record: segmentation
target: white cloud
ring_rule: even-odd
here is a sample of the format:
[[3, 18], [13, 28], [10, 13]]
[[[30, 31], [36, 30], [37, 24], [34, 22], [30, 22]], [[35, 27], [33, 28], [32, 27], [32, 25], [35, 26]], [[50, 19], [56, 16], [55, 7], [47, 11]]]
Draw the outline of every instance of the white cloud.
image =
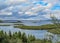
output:
[[4, 2], [9, 3], [16, 3], [23, 2], [27, 2], [29, 0], [7, 0]]
[[[40, 1], [38, 0], [6, 0], [5, 3], [6, 4], [10, 7], [6, 7], [5, 9], [0, 10], [0, 15], [12, 15], [13, 12], [18, 12], [18, 14], [23, 15], [27, 14], [28, 15], [30, 16], [35, 15], [37, 16], [39, 12], [40, 14], [41, 10], [44, 14], [45, 11], [47, 14], [43, 15], [43, 17], [48, 18], [49, 18], [50, 11], [52, 13], [53, 12], [59, 19], [60, 16], [56, 15], [59, 14], [60, 15], [59, 11], [52, 11], [51, 9], [55, 4], [59, 2], [58, 0], [42, 0], [46, 3], [49, 3], [45, 6], [44, 6], [40, 4], [35, 4], [37, 5], [33, 4]], [[37, 19], [39, 18], [37, 17], [36, 17]], [[25, 4], [25, 5], [24, 6], [24, 4]], [[42, 15], [42, 14], [41, 13], [41, 15]]]
[[59, 20], [60, 18], [60, 10], [55, 10], [51, 13], [54, 14]]
[[37, 5], [33, 7], [32, 8], [25, 12], [25, 14], [32, 15], [38, 15], [38, 12], [43, 10], [44, 9], [46, 8], [40, 5]]
[[43, 15], [44, 17], [50, 19], [50, 14], [45, 14], [47, 15]]
[[24, 13], [30, 16], [35, 15], [38, 15], [34, 12], [26, 12]]
[[19, 15], [20, 13], [20, 15], [24, 13], [22, 12], [18, 12]]
[[14, 7], [13, 6], [9, 6], [11, 7], [8, 7], [4, 9], [0, 10], [0, 12], [5, 12], [12, 11]]
[[60, 1], [58, 0], [43, 0], [49, 3], [52, 3], [52, 5], [58, 3]]
[[24, 2], [28, 0], [26, 0], [8, 0], [11, 2]]
[[12, 12], [0, 12], [0, 15], [12, 15]]
[[52, 7], [53, 6], [52, 3], [48, 3], [46, 7], [48, 9]]
[[6, 4], [9, 6], [12, 5], [16, 5], [24, 3], [29, 3], [29, 1], [27, 0], [6, 0], [5, 3]]
[[50, 19], [50, 14], [53, 15], [59, 19], [60, 19], [60, 10], [50, 10], [52, 11], [46, 10], [47, 13], [43, 15], [44, 17]]

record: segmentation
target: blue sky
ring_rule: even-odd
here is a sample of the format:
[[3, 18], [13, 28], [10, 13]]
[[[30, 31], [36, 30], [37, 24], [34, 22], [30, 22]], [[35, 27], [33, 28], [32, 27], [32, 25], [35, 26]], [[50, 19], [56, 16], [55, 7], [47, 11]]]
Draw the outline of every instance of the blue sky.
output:
[[60, 0], [0, 0], [0, 19], [14, 19], [12, 20], [16, 19], [20, 19], [33, 20], [45, 20], [50, 19], [50, 14], [54, 14], [59, 20], [60, 18]]

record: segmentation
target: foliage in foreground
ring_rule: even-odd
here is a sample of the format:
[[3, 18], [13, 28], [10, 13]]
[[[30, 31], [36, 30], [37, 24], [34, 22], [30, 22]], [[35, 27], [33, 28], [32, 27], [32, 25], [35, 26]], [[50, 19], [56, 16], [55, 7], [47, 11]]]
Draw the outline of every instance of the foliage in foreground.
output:
[[[32, 35], [27, 37], [25, 33], [20, 34], [22, 33], [20, 32], [16, 32], [12, 34], [9, 30], [9, 33], [7, 34], [6, 32], [0, 31], [0, 43], [26, 43], [30, 42], [35, 41], [35, 37], [33, 36]], [[30, 39], [29, 40], [29, 38], [30, 38]]]

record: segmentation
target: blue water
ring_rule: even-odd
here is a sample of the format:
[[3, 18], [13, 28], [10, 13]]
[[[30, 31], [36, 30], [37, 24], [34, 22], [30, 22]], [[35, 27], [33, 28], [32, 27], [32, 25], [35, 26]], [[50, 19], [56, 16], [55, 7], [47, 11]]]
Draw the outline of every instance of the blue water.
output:
[[43, 39], [45, 35], [47, 32], [47, 30], [25, 30], [17, 28], [15, 28], [12, 26], [0, 26], [0, 30], [4, 30], [3, 31], [8, 33], [10, 30], [13, 34], [13, 32], [18, 32], [19, 31], [23, 33], [24, 31], [26, 34], [27, 35], [34, 35], [36, 38]]
[[[47, 38], [47, 40], [49, 36], [50, 37], [49, 35], [55, 36], [54, 37], [52, 40], [53, 43], [57, 42], [55, 41], [58, 40], [57, 35], [55, 35], [49, 32], [46, 31], [48, 30], [27, 30], [16, 28], [15, 28], [12, 26], [0, 26], [0, 30], [4, 30], [2, 31], [9, 33], [9, 31], [11, 31], [13, 35], [14, 32], [19, 32], [20, 30], [21, 33], [25, 32], [26, 34], [26, 36], [31, 35], [35, 36], [37, 39], [42, 39]], [[59, 38], [59, 40], [60, 40], [60, 39]]]
[[[13, 34], [13, 32], [17, 32], [20, 31], [21, 33], [25, 32], [27, 36], [30, 35], [34, 35], [37, 39], [41, 39], [48, 38], [50, 36], [46, 37], [46, 35], [51, 35], [55, 37], [51, 40], [53, 40], [55, 41], [51, 41], [54, 43], [57, 42], [55, 40], [58, 40], [57, 35], [53, 34], [49, 32], [46, 31], [48, 30], [26, 30], [18, 28], [14, 28], [14, 23], [0, 23], [0, 24], [4, 25], [2, 24], [10, 24], [10, 26], [0, 26], [0, 30], [4, 30], [3, 31], [8, 33], [10, 30]], [[51, 24], [51, 22], [47, 21], [39, 21], [34, 23], [34, 22], [23, 21], [24, 26], [25, 25], [32, 26], [37, 26], [47, 24]], [[15, 22], [15, 24], [16, 24], [16, 23]], [[19, 24], [19, 23], [18, 22], [18, 24]], [[21, 23], [20, 22], [20, 24], [21, 24]]]
[[[22, 21], [24, 25], [31, 26], [38, 26], [48, 24], [52, 24], [52, 22], [48, 20], [49, 21], [44, 20], [40, 21], [36, 20], [37, 21], [32, 21], [26, 20], [28, 21]], [[35, 22], [35, 23], [34, 24], [34, 22]]]
[[[14, 24], [17, 24], [17, 23], [0, 23], [1, 24], [3, 25], [6, 24], [6, 25], [10, 25], [10, 26], [0, 26], [0, 30], [2, 30], [8, 33], [10, 30], [13, 33], [13, 32], [18, 32], [18, 31], [25, 32], [27, 36], [29, 34], [29, 35], [34, 35], [36, 38], [43, 39], [45, 36], [46, 33], [47, 33], [47, 30], [23, 30], [24, 29], [14, 28]], [[28, 20], [26, 21], [24, 20], [24, 21], [22, 21], [23, 23], [22, 24], [24, 24], [24, 25], [28, 25], [28, 26], [39, 26], [39, 25], [43, 25], [43, 24], [50, 24], [51, 22], [50, 21], [30, 21]], [[18, 23], [19, 24], [19, 23]], [[20, 24], [21, 24], [21, 23]]]

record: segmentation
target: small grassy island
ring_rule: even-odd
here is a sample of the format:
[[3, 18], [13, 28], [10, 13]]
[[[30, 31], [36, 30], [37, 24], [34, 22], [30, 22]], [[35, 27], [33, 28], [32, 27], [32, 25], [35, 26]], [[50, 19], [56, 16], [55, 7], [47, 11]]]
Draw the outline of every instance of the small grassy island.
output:
[[47, 30], [52, 33], [56, 34], [60, 34], [60, 26], [59, 28], [55, 27], [57, 26], [53, 24], [49, 24], [38, 26], [28, 26], [21, 24], [22, 25], [13, 26], [16, 28], [26, 29], [31, 30]]
[[51, 29], [56, 28], [56, 26], [52, 24], [48, 24], [39, 26], [28, 26], [21, 24], [22, 25], [13, 26], [16, 28], [26, 29], [31, 30], [47, 30]]

